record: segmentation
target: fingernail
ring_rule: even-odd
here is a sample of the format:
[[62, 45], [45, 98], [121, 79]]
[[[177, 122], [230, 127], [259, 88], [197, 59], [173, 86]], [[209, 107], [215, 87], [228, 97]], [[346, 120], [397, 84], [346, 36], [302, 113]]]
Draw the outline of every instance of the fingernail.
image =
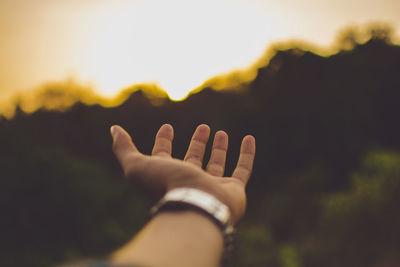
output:
[[117, 131], [116, 126], [111, 126], [110, 131], [111, 134], [114, 139], [116, 132]]

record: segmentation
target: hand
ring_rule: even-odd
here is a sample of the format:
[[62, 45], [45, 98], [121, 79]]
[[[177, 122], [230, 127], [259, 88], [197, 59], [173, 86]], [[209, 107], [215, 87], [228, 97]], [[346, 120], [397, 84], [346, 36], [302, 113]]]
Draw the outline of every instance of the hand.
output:
[[222, 131], [218, 131], [215, 135], [210, 159], [205, 170], [202, 169], [203, 157], [210, 133], [210, 128], [203, 124], [198, 126], [193, 135], [184, 160], [175, 159], [171, 157], [173, 136], [174, 136], [172, 125], [164, 124], [157, 133], [151, 156], [145, 155], [139, 152], [128, 133], [119, 126], [111, 126], [111, 132], [113, 139], [113, 150], [123, 169], [127, 179], [137, 184], [143, 188], [157, 193], [163, 194], [174, 188], [184, 187], [197, 188], [213, 195], [229, 207], [232, 215], [232, 222], [236, 223], [244, 214], [246, 206], [246, 200], [245, 187], [251, 174], [255, 153], [255, 138], [249, 135], [243, 138], [240, 150], [240, 154], [237, 165], [231, 177], [221, 177], [224, 173], [226, 156], [228, 145], [228, 135]]

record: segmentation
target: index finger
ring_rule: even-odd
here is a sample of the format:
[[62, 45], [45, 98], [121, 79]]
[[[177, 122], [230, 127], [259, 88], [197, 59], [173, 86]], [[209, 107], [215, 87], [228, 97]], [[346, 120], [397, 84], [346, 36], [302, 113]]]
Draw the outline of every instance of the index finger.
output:
[[233, 173], [232, 177], [240, 180], [245, 184], [247, 184], [251, 174], [253, 166], [255, 154], [255, 139], [252, 135], [247, 135], [247, 136], [243, 138], [240, 150], [240, 153], [237, 165]]

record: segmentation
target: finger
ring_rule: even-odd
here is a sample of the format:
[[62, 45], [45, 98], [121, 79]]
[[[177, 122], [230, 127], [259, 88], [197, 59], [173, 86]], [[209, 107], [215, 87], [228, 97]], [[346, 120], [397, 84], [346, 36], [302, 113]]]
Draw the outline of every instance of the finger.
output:
[[234, 178], [240, 179], [244, 184], [246, 184], [251, 175], [255, 154], [255, 139], [253, 136], [249, 135], [245, 137], [244, 137], [242, 141], [238, 162], [232, 176]]
[[207, 143], [209, 138], [210, 133], [210, 129], [208, 125], [202, 124], [197, 127], [192, 137], [188, 150], [184, 159], [184, 160], [193, 164], [197, 166], [202, 167], [202, 163], [206, 146]]
[[225, 168], [226, 156], [227, 151], [228, 147], [228, 135], [223, 131], [218, 131], [215, 135], [211, 154], [210, 159], [206, 168], [207, 172], [215, 176], [223, 176]]
[[129, 154], [136, 153], [140, 153], [136, 147], [133, 143], [131, 138], [130, 136], [122, 127], [114, 125], [110, 129], [111, 134], [113, 138], [113, 144], [112, 146], [114, 153], [121, 164], [121, 166], [125, 159]]
[[172, 142], [174, 135], [173, 128], [170, 124], [165, 124], [160, 127], [160, 128], [156, 135], [154, 146], [152, 151], [152, 155], [154, 155], [166, 157], [171, 157], [172, 149]]

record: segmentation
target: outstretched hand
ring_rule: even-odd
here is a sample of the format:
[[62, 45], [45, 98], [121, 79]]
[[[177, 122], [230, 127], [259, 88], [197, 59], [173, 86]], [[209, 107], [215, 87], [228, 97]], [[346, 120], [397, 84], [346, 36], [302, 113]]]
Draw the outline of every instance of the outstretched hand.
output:
[[224, 131], [219, 131], [215, 134], [210, 159], [205, 170], [201, 169], [205, 150], [210, 134], [210, 128], [203, 124], [198, 126], [193, 135], [184, 160], [175, 159], [171, 157], [172, 149], [172, 142], [174, 135], [172, 125], [164, 124], [157, 133], [151, 156], [140, 153], [134, 144], [129, 134], [119, 126], [110, 127], [113, 138], [113, 150], [123, 169], [127, 179], [150, 191], [163, 194], [174, 188], [185, 187], [200, 189], [213, 195], [229, 207], [232, 215], [232, 220], [235, 224], [244, 214], [246, 206], [246, 200], [245, 187], [251, 174], [255, 153], [255, 138], [249, 135], [243, 138], [237, 165], [231, 177], [222, 177], [224, 173], [226, 156], [228, 145], [228, 136]]

